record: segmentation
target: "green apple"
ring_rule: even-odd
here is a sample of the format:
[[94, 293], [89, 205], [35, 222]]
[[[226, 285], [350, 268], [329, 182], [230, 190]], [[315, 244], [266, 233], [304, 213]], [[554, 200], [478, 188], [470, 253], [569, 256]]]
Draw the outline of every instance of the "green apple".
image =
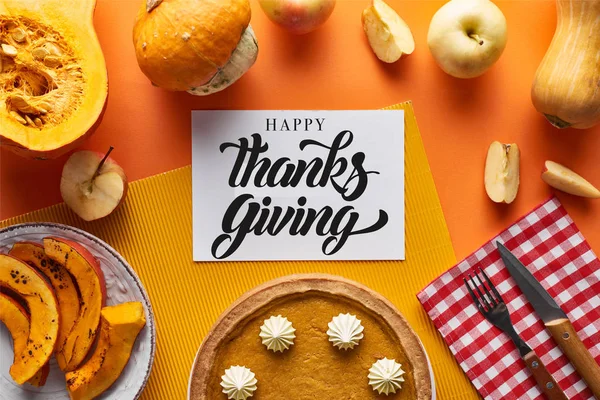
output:
[[428, 44], [433, 57], [441, 68], [450, 75], [459, 78], [473, 78], [481, 75], [499, 59], [506, 45], [507, 39], [507, 26], [505, 17], [499, 8], [489, 0], [451, 0], [439, 9], [431, 21], [428, 34]]
[[313, 31], [326, 22], [332, 13], [336, 4], [336, 0], [259, 0], [260, 5], [268, 17], [274, 22], [290, 32], [297, 34], [304, 34]]

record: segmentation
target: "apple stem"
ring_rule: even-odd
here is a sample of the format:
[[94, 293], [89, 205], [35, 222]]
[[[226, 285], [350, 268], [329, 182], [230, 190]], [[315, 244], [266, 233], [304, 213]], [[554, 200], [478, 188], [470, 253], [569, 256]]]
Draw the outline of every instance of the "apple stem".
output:
[[107, 159], [111, 153], [114, 149], [113, 145], [112, 147], [111, 145], [108, 151], [103, 158], [99, 164], [91, 180], [91, 182], [93, 182], [99, 174], [101, 169], [105, 163]]
[[478, 42], [479, 45], [483, 45], [484, 43], [484, 41], [476, 34], [469, 34], [469, 37], [473, 39]]

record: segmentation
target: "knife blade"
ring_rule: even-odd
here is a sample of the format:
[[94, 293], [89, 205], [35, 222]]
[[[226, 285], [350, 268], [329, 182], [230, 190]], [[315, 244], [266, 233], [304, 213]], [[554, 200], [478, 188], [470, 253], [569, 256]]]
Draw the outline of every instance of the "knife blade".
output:
[[554, 339], [573, 365], [581, 377], [585, 380], [595, 397], [600, 399], [600, 367], [596, 362], [578, 336], [567, 315], [537, 280], [513, 253], [500, 242], [496, 242], [503, 261], [511, 275], [525, 296], [542, 320]]

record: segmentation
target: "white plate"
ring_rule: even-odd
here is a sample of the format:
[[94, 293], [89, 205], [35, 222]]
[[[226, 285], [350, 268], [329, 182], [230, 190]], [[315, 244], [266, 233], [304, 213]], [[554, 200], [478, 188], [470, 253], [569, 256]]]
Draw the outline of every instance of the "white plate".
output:
[[[106, 243], [87, 232], [68, 226], [51, 223], [30, 223], [13, 226], [0, 230], [0, 253], [7, 253], [15, 242], [27, 240], [40, 243], [45, 236], [56, 236], [66, 238], [82, 244], [97, 258], [105, 275], [107, 294], [107, 306], [129, 301], [140, 301], [145, 306], [146, 325], [140, 333], [134, 346], [130, 360], [118, 380], [98, 399], [109, 400], [133, 400], [139, 398], [151, 373], [156, 345], [156, 330], [150, 301], [136, 273], [120, 255]], [[13, 359], [12, 340], [8, 331], [4, 325], [0, 323], [0, 399], [21, 400], [69, 400], [65, 379], [53, 357], [50, 362], [50, 373], [44, 387], [36, 388], [27, 384], [20, 386], [13, 381], [9, 374], [9, 369]]]

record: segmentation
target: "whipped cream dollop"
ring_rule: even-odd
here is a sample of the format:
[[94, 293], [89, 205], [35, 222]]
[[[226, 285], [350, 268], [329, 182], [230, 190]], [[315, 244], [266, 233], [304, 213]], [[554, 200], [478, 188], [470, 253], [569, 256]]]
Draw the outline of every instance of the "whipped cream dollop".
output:
[[338, 316], [334, 317], [328, 325], [329, 329], [327, 333], [330, 342], [332, 342], [334, 346], [345, 350], [354, 348], [364, 336], [363, 332], [364, 328], [361, 323], [361, 322], [356, 316], [349, 314], [339, 314]]
[[394, 394], [396, 391], [401, 389], [401, 385], [404, 381], [403, 376], [405, 372], [401, 369], [401, 364], [394, 362], [396, 361], [385, 358], [374, 363], [370, 369], [368, 375], [369, 383], [373, 388], [376, 391], [380, 394], [384, 393], [385, 395]]
[[233, 366], [225, 371], [225, 373], [222, 377], [221, 385], [223, 388], [222, 392], [228, 396], [228, 399], [239, 400], [245, 400], [249, 397], [252, 397], [257, 388], [257, 380], [254, 373], [248, 368], [241, 366]]
[[295, 329], [290, 321], [286, 318], [280, 315], [276, 316], [273, 316], [266, 320], [264, 322], [260, 329], [260, 336], [263, 344], [267, 347], [267, 349], [276, 352], [282, 352], [294, 344], [295, 334]]

